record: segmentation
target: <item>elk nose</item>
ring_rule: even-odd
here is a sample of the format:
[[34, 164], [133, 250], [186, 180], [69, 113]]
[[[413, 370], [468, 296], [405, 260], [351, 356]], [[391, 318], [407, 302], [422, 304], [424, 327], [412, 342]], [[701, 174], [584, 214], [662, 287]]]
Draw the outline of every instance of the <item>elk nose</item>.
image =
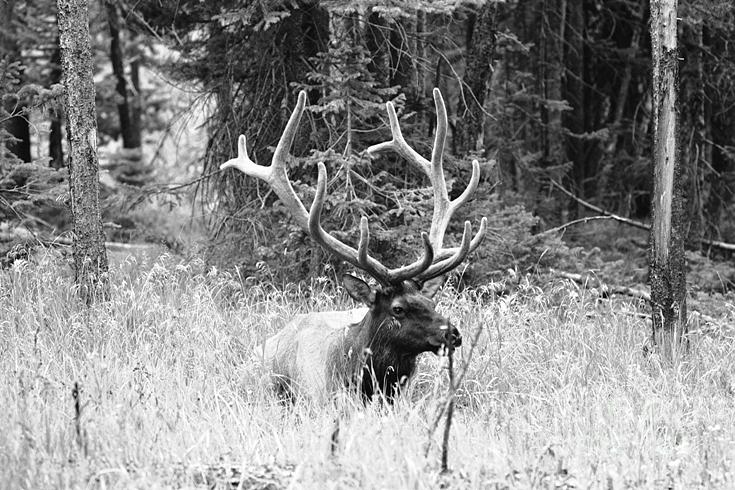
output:
[[449, 339], [448, 339], [452, 344], [455, 347], [460, 347], [462, 343], [462, 337], [459, 331], [456, 327], [451, 326], [449, 332]]

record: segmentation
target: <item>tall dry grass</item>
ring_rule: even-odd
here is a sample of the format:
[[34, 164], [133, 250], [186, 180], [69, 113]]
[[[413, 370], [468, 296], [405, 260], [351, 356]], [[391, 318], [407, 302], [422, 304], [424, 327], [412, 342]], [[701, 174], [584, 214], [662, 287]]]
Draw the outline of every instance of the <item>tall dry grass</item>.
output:
[[[732, 488], [735, 456], [735, 412], [733, 390], [734, 340], [709, 336], [692, 336], [690, 354], [669, 364], [642, 352], [649, 328], [632, 302], [599, 300], [565, 283], [548, 284], [542, 289], [523, 282], [516, 294], [496, 299], [484, 299], [481, 291], [443, 292], [439, 307], [459, 322], [466, 340], [481, 331], [457, 398], [449, 455], [452, 474], [439, 475], [440, 429], [429, 433], [446, 391], [446, 373], [441, 360], [427, 353], [409, 392], [390, 408], [381, 403], [354, 407], [341, 418], [339, 450], [330, 457], [330, 440], [335, 418], [334, 409], [302, 402], [293, 407], [280, 406], [271, 394], [259, 360], [261, 343], [295, 313], [344, 307], [349, 302], [320, 278], [308, 286], [244, 288], [240, 276], [205, 269], [202, 263], [181, 264], [171, 258], [123, 260], [111, 270], [112, 300], [87, 310], [76, 301], [67, 267], [51, 254], [0, 272], [0, 404], [0, 488], [148, 488], [228, 486], [228, 482], [247, 488], [266, 488], [267, 483], [290, 488], [627, 488], [699, 487]], [[466, 345], [457, 353], [460, 372], [470, 350]]]

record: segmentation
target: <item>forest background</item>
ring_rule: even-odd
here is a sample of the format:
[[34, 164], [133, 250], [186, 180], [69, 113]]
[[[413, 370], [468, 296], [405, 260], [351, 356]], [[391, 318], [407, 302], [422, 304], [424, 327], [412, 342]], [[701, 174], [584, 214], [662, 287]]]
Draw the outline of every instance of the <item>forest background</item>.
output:
[[[266, 165], [301, 89], [308, 92], [308, 109], [297, 136], [288, 174], [308, 203], [316, 182], [316, 162], [325, 161], [331, 178], [326, 217], [336, 236], [355, 241], [360, 216], [371, 217], [374, 253], [389, 263], [407, 259], [430, 215], [430, 190], [421, 174], [394, 155], [371, 159], [363, 151], [370, 145], [390, 139], [384, 102], [396, 104], [404, 136], [424, 156], [431, 152], [435, 121], [431, 88], [440, 87], [448, 105], [450, 127], [445, 167], [450, 188], [461, 192], [469, 178], [472, 158], [480, 160], [481, 183], [472, 205], [461, 211], [456, 223], [488, 215], [490, 234], [467, 268], [456, 274], [459, 283], [509, 289], [522, 278], [590, 271], [606, 282], [636, 287], [647, 282], [646, 248], [652, 184], [651, 57], [648, 2], [620, 0], [534, 0], [518, 2], [309, 1], [263, 2], [109, 2], [89, 4], [95, 61], [103, 217], [110, 242], [156, 243], [184, 256], [204, 256], [210, 264], [237, 268], [246, 281], [285, 283], [324, 275], [326, 256], [288, 217], [264, 184], [218, 167], [236, 153], [238, 134], [246, 134], [250, 154], [256, 162]], [[66, 149], [55, 1], [8, 1], [3, 2], [0, 93], [0, 251], [6, 266], [40, 244], [64, 249], [70, 245]], [[735, 6], [727, 0], [687, 1], [679, 3], [681, 155], [685, 176], [689, 281], [693, 291], [724, 294], [735, 284], [729, 244], [735, 242], [735, 45]], [[333, 278], [342, 266], [334, 262], [325, 275]]]
[[[89, 6], [98, 129], [69, 132], [63, 108], [80, 109], [65, 100], [59, 59], [68, 75], [69, 46], [59, 50], [58, 20], [86, 22], [84, 8], [67, 15], [71, 2], [3, 0], [0, 4], [0, 398], [0, 488], [208, 487], [401, 488], [733, 488], [735, 451], [734, 301], [735, 71], [735, 4], [730, 0], [681, 0], [678, 5], [679, 143], [683, 174], [687, 276], [687, 301], [663, 305], [689, 314], [684, 350], [660, 356], [649, 335], [662, 303], [650, 296], [648, 259], [653, 177], [653, 125], [652, 67], [650, 10], [662, 4], [620, 0], [430, 1], [78, 1]], [[453, 357], [421, 356], [415, 379], [395, 405], [360, 404], [346, 414], [308, 403], [279, 405], [262, 365], [263, 342], [298, 313], [352, 308], [355, 304], [336, 286], [343, 265], [327, 257], [291, 219], [266, 184], [219, 166], [237, 154], [239, 134], [246, 135], [250, 156], [267, 165], [301, 89], [309, 97], [287, 170], [305, 204], [313, 199], [317, 162], [324, 161], [330, 177], [325, 228], [346, 242], [356, 244], [357, 221], [366, 214], [371, 222], [371, 252], [391, 266], [414, 258], [419, 232], [429, 227], [431, 192], [423, 175], [394, 155], [369, 158], [365, 149], [390, 138], [385, 102], [395, 103], [406, 140], [424, 156], [431, 152], [435, 126], [433, 87], [445, 94], [450, 124], [444, 167], [452, 198], [466, 187], [475, 158], [483, 175], [472, 201], [459, 209], [449, 234], [456, 239], [461, 221], [489, 217], [486, 240], [437, 298], [437, 309], [459, 326], [466, 341]], [[86, 260], [101, 269], [99, 298], [73, 277], [72, 256], [86, 230], [68, 209], [83, 192], [69, 195], [69, 134], [97, 149], [108, 260]], [[88, 150], [87, 180], [96, 189], [96, 153]]]

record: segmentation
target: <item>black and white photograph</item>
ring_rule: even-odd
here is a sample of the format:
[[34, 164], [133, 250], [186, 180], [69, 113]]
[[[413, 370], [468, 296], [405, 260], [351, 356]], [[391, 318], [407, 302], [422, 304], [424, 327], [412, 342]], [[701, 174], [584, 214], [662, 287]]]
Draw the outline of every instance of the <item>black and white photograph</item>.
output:
[[0, 490], [33, 489], [424, 490], [504, 489], [735, 489], [735, 1], [723, 0], [0, 0], [0, 406]]

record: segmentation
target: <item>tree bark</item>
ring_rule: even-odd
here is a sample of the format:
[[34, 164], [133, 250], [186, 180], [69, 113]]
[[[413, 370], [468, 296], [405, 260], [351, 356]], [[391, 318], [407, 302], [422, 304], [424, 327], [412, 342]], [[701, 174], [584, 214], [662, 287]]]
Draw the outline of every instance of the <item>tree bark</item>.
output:
[[486, 2], [474, 16], [471, 33], [468, 37], [467, 56], [467, 62], [463, 80], [463, 94], [460, 98], [457, 122], [455, 128], [454, 135], [456, 151], [463, 154], [482, 149], [483, 145], [484, 111], [485, 99], [492, 70], [492, 62], [495, 50], [495, 2]]
[[95, 90], [93, 81], [92, 58], [87, 5], [87, 0], [57, 0], [62, 69], [64, 79], [68, 137], [70, 150], [69, 164], [71, 201], [74, 229], [74, 249], [75, 278], [81, 298], [88, 304], [97, 299], [106, 299], [109, 295], [107, 273], [108, 267], [99, 201], [99, 187], [97, 145], [97, 127], [95, 115]]
[[117, 103], [121, 134], [124, 148], [137, 148], [141, 146], [141, 142], [140, 125], [134, 125], [132, 118], [132, 108], [130, 102], [130, 96], [127, 81], [125, 75], [124, 56], [121, 37], [120, 20], [120, 16], [115, 2], [111, 0], [106, 0], [105, 3], [111, 39], [110, 44], [110, 56], [113, 73], [116, 79]]
[[653, 170], [654, 174], [653, 193], [653, 221], [650, 236], [649, 264], [653, 322], [652, 341], [669, 358], [687, 333], [685, 260], [684, 255], [684, 217], [682, 173], [678, 138], [679, 118], [677, 103], [678, 89], [677, 4], [677, 0], [652, 0], [651, 5], [651, 26], [653, 77], [654, 141]]

